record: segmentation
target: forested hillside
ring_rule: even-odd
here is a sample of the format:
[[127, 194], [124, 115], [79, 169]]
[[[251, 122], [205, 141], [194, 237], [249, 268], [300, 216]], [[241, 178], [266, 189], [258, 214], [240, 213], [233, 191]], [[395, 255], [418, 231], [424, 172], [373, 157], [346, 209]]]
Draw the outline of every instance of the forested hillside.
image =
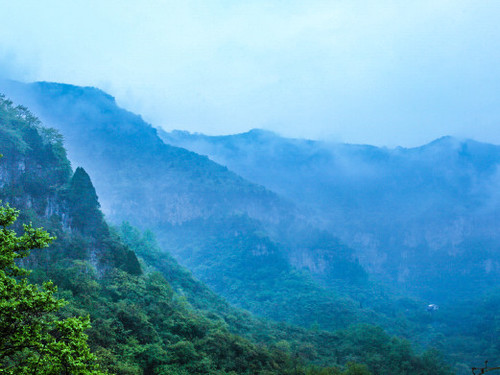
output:
[[[100, 210], [97, 195], [90, 178], [82, 167], [73, 172], [65, 154], [61, 136], [55, 130], [43, 128], [37, 119], [24, 107], [13, 107], [11, 102], [2, 97], [0, 101], [0, 150], [5, 156], [0, 161], [0, 199], [19, 208], [22, 213], [16, 225], [28, 222], [41, 226], [57, 238], [49, 249], [35, 251], [22, 265], [32, 270], [31, 282], [43, 282], [51, 278], [59, 288], [58, 294], [70, 303], [61, 311], [61, 317], [90, 316], [92, 327], [88, 331], [90, 346], [102, 368], [118, 374], [340, 374], [389, 373], [448, 373], [433, 351], [418, 355], [414, 354], [406, 341], [390, 337], [377, 327], [361, 326], [335, 333], [305, 330], [258, 320], [227, 305], [168, 256], [160, 253], [151, 236], [124, 224], [118, 231], [108, 226]], [[320, 369], [307, 364], [311, 361], [326, 364], [331, 367]], [[238, 331], [252, 340], [231, 333]], [[353, 360], [365, 363], [368, 367], [353, 363]], [[17, 373], [15, 368], [10, 368], [11, 373]], [[338, 368], [347, 363], [345, 370]], [[0, 363], [5, 370], [7, 363]]]
[[[15, 84], [9, 88], [20, 103], [31, 103], [49, 124], [58, 128], [69, 144], [69, 157], [76, 154], [95, 181], [106, 214], [118, 227], [124, 219], [140, 229], [126, 230], [126, 239], [146, 263], [160, 271], [177, 294], [186, 297], [190, 304], [222, 319], [231, 331], [259, 343], [272, 346], [281, 340], [286, 340], [292, 354], [322, 365], [343, 364], [351, 358], [364, 363], [375, 373], [391, 372], [388, 367], [397, 367], [392, 361], [374, 359], [373, 354], [385, 359], [393, 349], [383, 344], [383, 353], [362, 348], [381, 346], [362, 341], [362, 337], [375, 335], [374, 341], [381, 343], [391, 340], [383, 330], [362, 324], [381, 325], [390, 335], [395, 334], [426, 348], [437, 347], [445, 353], [449, 362], [463, 373], [468, 373], [472, 364], [482, 363], [498, 353], [498, 328], [495, 315], [482, 308], [474, 309], [465, 306], [497, 306], [498, 294], [492, 290], [485, 293], [484, 299], [467, 299], [441, 304], [438, 312], [426, 312], [426, 306], [434, 300], [414, 298], [400, 288], [378, 282], [362, 265], [368, 256], [386, 265], [404, 258], [403, 252], [391, 259], [372, 255], [370, 247], [356, 253], [331, 233], [338, 229], [324, 224], [329, 222], [305, 199], [296, 201], [290, 194], [288, 201], [259, 185], [253, 184], [206, 158], [180, 148], [166, 146], [159, 139], [154, 129], [136, 116], [119, 108], [111, 97], [96, 89], [46, 83], [31, 85]], [[166, 249], [214, 291], [235, 304], [261, 316], [302, 327], [265, 323], [231, 307], [176, 264]], [[295, 153], [289, 150], [286, 154], [296, 159], [297, 171], [307, 170], [307, 162], [300, 161], [301, 147]], [[154, 245], [149, 233], [139, 243], [127, 237], [138, 238], [145, 228], [155, 233], [159, 245]], [[342, 214], [341, 206], [327, 213], [334, 216]], [[440, 272], [440, 276], [449, 284], [457, 279], [446, 279], [447, 272]], [[397, 346], [405, 342], [396, 339], [391, 341]], [[280, 169], [276, 167], [273, 173], [279, 177]], [[290, 189], [295, 189], [294, 182], [290, 179]], [[144, 250], [156, 247], [155, 253]], [[480, 335], [484, 329], [492, 334]], [[463, 319], [471, 323], [464, 327]]]
[[[207, 158], [180, 148], [165, 145], [157, 135], [155, 130], [138, 116], [119, 108], [112, 97], [97, 89], [50, 83], [38, 83], [30, 85], [10, 83], [9, 92], [18, 96], [22, 103], [30, 103], [46, 122], [61, 131], [67, 143], [70, 160], [78, 165], [82, 165], [94, 178], [106, 216], [117, 225], [126, 220], [142, 229], [151, 229], [156, 235], [161, 246], [171, 252], [179, 262], [190, 267], [196, 275], [229, 300], [264, 316], [309, 326], [317, 322], [325, 328], [346, 327], [345, 313], [359, 322], [349, 305], [353, 305], [352, 296], [341, 296], [334, 292], [327, 292], [303, 272], [295, 272], [296, 269], [311, 268], [322, 269], [317, 275], [320, 280], [341, 280], [358, 285], [366, 279], [366, 273], [358, 263], [351, 249], [341, 244], [336, 238], [309, 225], [307, 217], [298, 212], [293, 205], [262, 186], [253, 184]], [[267, 252], [252, 248], [261, 246], [261, 242], [269, 245], [278, 261], [269, 266]], [[248, 288], [244, 281], [253, 278], [258, 280], [260, 288]], [[310, 291], [307, 305], [299, 301], [305, 290]], [[241, 232], [249, 241], [234, 240], [235, 232]], [[226, 272], [231, 260], [236, 260], [231, 273]], [[253, 260], [244, 259], [239, 255], [249, 252]], [[210, 272], [205, 272], [209, 264], [205, 261], [212, 258]], [[208, 237], [215, 237], [216, 246], [208, 241]], [[196, 247], [197, 257], [188, 257]], [[213, 258], [213, 251], [220, 255]], [[282, 292], [273, 293], [274, 288]], [[327, 253], [326, 248], [335, 250]]]
[[387, 148], [285, 138], [273, 133], [260, 130], [229, 136], [208, 136], [177, 131], [166, 133], [159, 131], [165, 142], [205, 155], [247, 178], [283, 195], [298, 205], [309, 210], [319, 224], [329, 229], [345, 243], [354, 248], [360, 261], [370, 272], [396, 285], [401, 289], [439, 303], [456, 301], [465, 298], [478, 297], [500, 278], [500, 237], [497, 229], [500, 210], [499, 187], [500, 146], [467, 140], [444, 137], [424, 146], [413, 148]]
[[[166, 250], [215, 291], [233, 303], [261, 316], [307, 327], [318, 326], [323, 329], [336, 330], [357, 323], [380, 324], [395, 333], [427, 345], [434, 336], [420, 321], [427, 301], [414, 301], [408, 314], [398, 317], [394, 315], [403, 296], [392, 295], [386, 288], [372, 283], [349, 247], [344, 245], [329, 232], [316, 228], [308, 216], [269, 190], [249, 182], [223, 167], [195, 153], [163, 144], [153, 128], [139, 117], [118, 107], [113, 98], [98, 89], [51, 83], [20, 84], [12, 83], [9, 90], [25, 103], [31, 103], [46, 122], [59, 129], [66, 139], [72, 161], [84, 166], [95, 179], [105, 213], [117, 226], [124, 219], [134, 225], [154, 232], [162, 249]], [[396, 324], [396, 319], [413, 322], [409, 324]]]

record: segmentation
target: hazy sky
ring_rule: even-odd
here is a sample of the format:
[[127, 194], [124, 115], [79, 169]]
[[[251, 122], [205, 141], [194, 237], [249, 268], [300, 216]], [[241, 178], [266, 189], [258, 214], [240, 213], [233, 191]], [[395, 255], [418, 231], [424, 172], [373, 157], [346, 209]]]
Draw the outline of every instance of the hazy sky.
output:
[[140, 114], [155, 126], [217, 134], [241, 132], [253, 128], [267, 128], [288, 136], [334, 139], [349, 142], [383, 145], [418, 145], [444, 135], [468, 137], [500, 144], [500, 0], [369, 1], [345, 0], [334, 1], [184, 0], [168, 1], [110, 0], [0, 0], [0, 75], [25, 81], [42, 80], [97, 86], [114, 95], [121, 106]]

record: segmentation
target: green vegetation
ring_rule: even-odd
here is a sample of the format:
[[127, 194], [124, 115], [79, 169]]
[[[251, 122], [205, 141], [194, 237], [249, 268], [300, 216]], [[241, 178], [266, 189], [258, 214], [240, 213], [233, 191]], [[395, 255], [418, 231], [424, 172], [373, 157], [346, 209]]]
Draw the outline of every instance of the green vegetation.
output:
[[[70, 164], [67, 158], [61, 134], [53, 129], [42, 127], [40, 121], [23, 106], [14, 107], [12, 101], [6, 99], [4, 95], [0, 94], [0, 121], [2, 128], [2, 137], [0, 137], [0, 149], [6, 157], [14, 153], [24, 155], [29, 165], [20, 164], [16, 167], [26, 170], [22, 177], [22, 185], [23, 191], [17, 192], [21, 194], [28, 194], [39, 196], [44, 193], [43, 189], [50, 186], [64, 184], [72, 173]], [[37, 165], [35, 164], [48, 166], [42, 171], [32, 170], [31, 166]]]
[[[214, 290], [232, 302], [262, 316], [302, 325], [305, 329], [285, 324], [270, 330], [271, 323], [237, 309], [225, 312], [219, 297], [163, 253], [148, 255], [148, 243], [138, 254], [143, 258], [140, 271], [134, 252], [125, 253], [126, 245], [111, 230], [103, 230], [101, 239], [74, 229], [68, 212], [77, 202], [66, 199], [66, 206], [54, 211], [54, 203], [70, 187], [67, 178], [57, 185], [51, 177], [60, 166], [48, 161], [41, 169], [33, 162], [44, 149], [38, 145], [56, 144], [57, 136], [41, 136], [42, 142], [28, 142], [25, 123], [14, 116], [7, 116], [21, 126], [5, 125], [6, 135], [0, 142], [15, 144], [14, 153], [26, 155], [30, 147], [38, 149], [21, 163], [11, 158], [5, 161], [6, 184], [0, 189], [3, 199], [22, 209], [21, 220], [49, 227], [59, 238], [50, 251], [33, 255], [44, 270], [69, 259], [87, 262], [99, 281], [114, 267], [139, 277], [138, 271], [148, 273], [153, 265], [162, 274], [178, 296], [186, 297], [190, 305], [212, 320], [212, 313], [225, 322], [233, 334], [243, 335], [252, 342], [271, 346], [286, 339], [293, 357], [302, 343], [314, 345], [312, 360], [317, 365], [342, 365], [353, 359], [349, 355], [334, 357], [340, 342], [320, 343], [338, 332], [337, 327], [349, 331], [353, 323], [371, 323], [383, 327], [387, 333], [413, 342], [417, 357], [427, 348], [437, 347], [460, 373], [470, 373], [470, 367], [499, 356], [498, 322], [488, 306], [495, 306], [495, 292], [489, 288], [498, 284], [498, 195], [497, 165], [500, 158], [500, 147], [445, 138], [416, 149], [382, 149], [370, 146], [330, 145], [300, 140], [288, 140], [258, 131], [234, 137], [218, 137], [219, 146], [199, 151], [210, 156], [220, 155], [222, 163], [252, 181], [261, 183], [297, 203], [312, 207], [313, 211], [300, 211], [263, 187], [251, 183], [205, 157], [161, 142], [155, 130], [138, 116], [119, 108], [112, 97], [96, 89], [44, 82], [16, 87], [19, 100], [30, 100], [41, 114], [63, 133], [74, 163], [84, 164], [108, 210], [108, 218], [117, 225], [125, 219], [142, 229], [153, 229], [163, 250], [167, 249], [196, 276], [206, 278]], [[344, 241], [368, 250], [359, 253], [361, 264], [369, 264], [387, 281], [399, 281], [399, 291], [374, 282], [359, 265], [350, 249], [334, 239], [303, 235], [309, 228], [299, 225], [310, 220], [344, 236]], [[439, 303], [440, 311], [426, 312], [428, 303]], [[359, 362], [372, 363], [371, 354], [355, 358]], [[271, 258], [276, 264], [259, 263], [259, 252], [262, 260]], [[425, 292], [419, 300], [410, 295], [415, 291]], [[31, 178], [10, 171], [27, 170]], [[268, 255], [259, 251], [260, 244], [271, 250]], [[49, 184], [28, 184], [33, 178]], [[241, 227], [239, 235], [227, 230]], [[385, 359], [387, 350], [376, 353]], [[204, 137], [194, 137], [197, 145]], [[332, 329], [324, 337], [322, 329]]]
[[224, 296], [233, 304], [267, 318], [308, 327], [316, 323], [323, 329], [333, 330], [346, 327], [360, 321], [354, 301], [346, 297], [329, 292], [315, 282], [307, 272], [297, 270], [289, 264], [284, 247], [271, 239], [264, 231], [260, 223], [244, 215], [240, 215], [221, 219], [199, 220], [188, 222], [182, 225], [162, 228], [162, 247], [184, 260], [186, 267], [193, 271], [194, 275], [205, 282], [217, 293]]
[[58, 319], [55, 314], [65, 305], [64, 301], [55, 297], [56, 288], [52, 283], [47, 281], [40, 287], [29, 282], [26, 278], [30, 272], [16, 265], [18, 260], [29, 256], [30, 250], [47, 247], [54, 238], [49, 236], [47, 232], [25, 224], [23, 236], [17, 236], [15, 231], [7, 228], [13, 225], [18, 216], [18, 212], [9, 206], [0, 206], [0, 370], [4, 374], [54, 374], [58, 373], [101, 374], [96, 363], [96, 359], [87, 345], [87, 336], [84, 332], [89, 326], [89, 317], [70, 317], [63, 319]]
[[[230, 306], [182, 268], [170, 257], [160, 252], [150, 233], [143, 234], [130, 226], [122, 228], [119, 234], [108, 227], [101, 214], [95, 190], [86, 172], [79, 168], [64, 179], [57, 172], [70, 165], [65, 158], [59, 165], [56, 158], [64, 154], [57, 150], [59, 143], [42, 137], [38, 122], [26, 123], [21, 121], [24, 110], [17, 111], [8, 101], [2, 99], [1, 117], [7, 126], [0, 127], [0, 143], [8, 146], [9, 152], [0, 164], [0, 195], [4, 201], [15, 203], [23, 212], [13, 229], [22, 232], [21, 223], [33, 222], [37, 226], [43, 226], [57, 238], [49, 249], [31, 254], [22, 263], [31, 269], [30, 282], [47, 286], [39, 291], [56, 304], [43, 321], [47, 323], [60, 321], [73, 322], [58, 328], [71, 327], [78, 345], [83, 345], [87, 330], [89, 347], [102, 369], [119, 374], [356, 374], [406, 373], [410, 374], [449, 373], [437, 357], [427, 353], [420, 355], [412, 351], [406, 341], [391, 337], [382, 330], [371, 326], [357, 326], [333, 333], [315, 329], [310, 330], [254, 318], [250, 314]], [[68, 301], [67, 305], [57, 311], [60, 306], [49, 280], [58, 286], [58, 295]], [[37, 178], [37, 185], [28, 188], [25, 183], [27, 175]], [[50, 156], [47, 161], [36, 156], [44, 150]], [[88, 359], [93, 355], [83, 349], [79, 353]], [[89, 316], [92, 327], [88, 328], [88, 321], [74, 316]], [[136, 257], [134, 250], [141, 256], [142, 260]], [[60, 139], [53, 134], [50, 139]]]
[[[152, 233], [148, 231], [143, 233], [125, 222], [119, 229], [122, 238], [149, 266], [149, 272], [160, 272], [170, 284], [176, 294], [180, 295], [196, 309], [227, 327], [230, 332], [240, 335], [274, 350], [282, 351], [293, 359], [316, 364], [324, 369], [330, 366], [340, 367], [352, 361], [368, 364], [367, 368], [375, 374], [399, 373], [416, 374], [444, 374], [449, 373], [448, 367], [444, 364], [436, 351], [430, 350], [420, 355], [416, 354], [407, 340], [391, 337], [380, 328], [365, 324], [352, 326], [346, 329], [333, 332], [323, 331], [314, 326], [309, 330], [299, 327], [255, 317], [244, 311], [231, 306], [194, 278], [169, 255], [161, 252]], [[359, 367], [353, 364], [350, 371], [361, 371]], [[314, 366], [304, 371], [314, 371]]]
[[201, 134], [176, 131], [167, 134], [159, 129], [159, 134], [166, 143], [206, 155], [247, 179], [279, 193], [301, 207], [306, 207], [308, 213], [358, 251], [363, 264], [376, 271], [377, 275], [406, 294], [413, 294], [439, 305], [478, 298], [478, 294], [498, 285], [500, 277], [500, 233], [497, 229], [500, 210], [498, 190], [498, 166], [500, 162], [500, 146], [471, 140], [443, 137], [423, 146], [414, 148], [391, 148], [286, 138], [270, 132], [255, 129], [246, 133], [224, 136], [208, 136]]

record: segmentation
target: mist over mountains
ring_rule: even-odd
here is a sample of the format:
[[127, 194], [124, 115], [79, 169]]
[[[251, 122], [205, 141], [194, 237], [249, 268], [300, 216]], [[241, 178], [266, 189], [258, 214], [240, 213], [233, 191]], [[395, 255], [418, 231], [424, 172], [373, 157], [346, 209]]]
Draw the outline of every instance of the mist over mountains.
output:
[[[170, 254], [160, 249], [151, 232], [143, 232], [127, 223], [112, 228], [104, 219], [91, 178], [81, 166], [72, 171], [60, 133], [46, 127], [25, 107], [15, 105], [0, 94], [0, 150], [5, 153], [0, 162], [1, 234], [2, 269], [1, 274], [2, 331], [0, 365], [2, 372], [14, 374], [32, 372], [45, 374], [74, 373], [101, 375], [110, 373], [128, 375], [176, 374], [223, 375], [238, 374], [315, 375], [327, 373], [336, 375], [371, 374], [367, 364], [386, 373], [394, 369], [417, 375], [422, 371], [449, 375], [449, 370], [434, 350], [414, 353], [406, 340], [390, 336], [379, 327], [366, 325], [335, 331], [311, 330], [258, 318], [229, 304], [172, 259]], [[41, 242], [28, 234], [14, 241], [7, 241], [24, 228], [26, 232], [55, 235], [49, 250], [36, 249], [19, 262], [20, 267], [9, 274], [10, 282], [6, 282], [6, 259], [10, 256], [8, 242], [19, 252], [26, 252], [26, 244], [33, 247], [41, 246]], [[41, 305], [57, 291], [63, 297], [57, 312], [51, 307], [49, 316]], [[45, 290], [40, 300], [32, 298], [43, 282]], [[80, 332], [86, 332], [77, 340], [66, 332]], [[68, 324], [81, 323], [61, 330], [56, 327], [62, 323]], [[78, 345], [87, 347], [85, 356], [77, 349]], [[15, 213], [7, 223], [6, 212]], [[31, 224], [44, 227], [47, 231], [40, 228], [31, 230]], [[44, 351], [48, 340], [55, 345]], [[16, 293], [20, 286], [25, 288], [25, 293]], [[20, 209], [19, 216], [9, 203]], [[15, 339], [18, 345], [8, 345]]]
[[[97, 89], [50, 83], [37, 83], [29, 85], [11, 83], [10, 96], [28, 105], [47, 124], [62, 132], [68, 148], [68, 155], [72, 163], [82, 166], [93, 176], [104, 212], [111, 221], [119, 225], [124, 219], [141, 228], [154, 230], [161, 246], [172, 253], [182, 264], [187, 266], [203, 281], [234, 303], [277, 320], [289, 320], [297, 324], [310, 325], [317, 321], [326, 327], [337, 328], [345, 325], [347, 320], [360, 321], [364, 320], [345, 305], [356, 304], [350, 298], [346, 300], [325, 290], [310, 280], [310, 276], [295, 273], [295, 268], [313, 271], [313, 275], [328, 282], [340, 279], [361, 282], [367, 275], [349, 248], [339, 243], [337, 239], [310, 225], [307, 218], [296, 209], [295, 205], [260, 185], [249, 182], [233, 172], [205, 157], [181, 148], [164, 144], [156, 134], [156, 130], [139, 117], [116, 106], [113, 98]], [[311, 317], [308, 306], [298, 302], [299, 295], [311, 297], [315, 312]], [[294, 306], [299, 310], [287, 316], [285, 306]], [[272, 288], [281, 289], [283, 293], [269, 293]], [[333, 252], [323, 251], [328, 247], [333, 247]], [[248, 298], [239, 298], [246, 293]]]
[[188, 149], [207, 156], [250, 180], [263, 185], [289, 199], [309, 212], [317, 224], [333, 233], [354, 249], [362, 264], [370, 271], [396, 283], [406, 289], [426, 297], [441, 301], [459, 294], [475, 295], [499, 278], [500, 268], [500, 239], [498, 229], [500, 214], [500, 146], [449, 137], [444, 137], [422, 147], [389, 149], [365, 145], [353, 145], [284, 138], [267, 131], [254, 130], [243, 134], [216, 137], [177, 131], [167, 133], [160, 130], [160, 135], [167, 143]]
[[[50, 83], [38, 83], [30, 85], [11, 83], [12, 90], [8, 90], [10, 97], [22, 99], [46, 123], [60, 130], [65, 138], [70, 159], [74, 164], [83, 166], [95, 176], [97, 189], [100, 193], [104, 212], [112, 220], [119, 221], [134, 214], [145, 227], [168, 223], [177, 224], [200, 217], [217, 216], [241, 212], [260, 218], [266, 217], [271, 221], [278, 221], [281, 212], [290, 205], [265, 188], [248, 182], [226, 168], [188, 150], [164, 144], [157, 135], [155, 129], [143, 121], [141, 117], [118, 107], [112, 97], [97, 89]], [[147, 213], [136, 208], [148, 205]], [[133, 184], [134, 178], [141, 176], [142, 181]], [[216, 185], [211, 181], [214, 177], [218, 179]], [[266, 205], [258, 207], [256, 202]], [[239, 194], [236, 201], [234, 193]]]
[[[142, 229], [154, 231], [166, 259], [153, 257], [153, 262], [169, 264], [168, 252], [214, 291], [233, 304], [264, 317], [309, 328], [333, 331], [364, 323], [377, 324], [389, 331], [426, 347], [438, 346], [455, 364], [496, 352], [496, 310], [500, 300], [496, 290], [500, 273], [500, 241], [497, 228], [499, 220], [500, 146], [444, 137], [422, 147], [389, 149], [363, 145], [338, 144], [286, 138], [261, 130], [230, 136], [216, 137], [180, 132], [165, 133], [144, 122], [141, 117], [118, 107], [111, 96], [95, 88], [44, 82], [31, 84], [1, 82], [0, 89], [17, 103], [26, 105], [47, 125], [61, 131], [73, 166], [83, 166], [90, 175], [107, 219], [118, 225], [125, 220]], [[428, 313], [426, 306], [430, 303], [440, 303], [439, 314]], [[456, 328], [466, 318], [470, 325]], [[485, 306], [478, 314], [473, 306]], [[486, 326], [489, 332], [486, 339], [482, 333]], [[148, 251], [142, 248], [142, 256], [147, 258]]]
[[[294, 265], [323, 275], [328, 274], [328, 258], [331, 254], [344, 252], [344, 259], [355, 260], [352, 250], [366, 270], [417, 295], [440, 302], [452, 296], [451, 289], [470, 296], [494, 282], [500, 274], [500, 240], [497, 225], [500, 214], [500, 146], [446, 137], [420, 147], [388, 149], [365, 145], [353, 145], [284, 138], [270, 132], [257, 130], [231, 136], [208, 136], [177, 131], [169, 133], [154, 129], [138, 116], [117, 107], [113, 98], [97, 89], [49, 83], [23, 84], [4, 81], [4, 88], [13, 98], [17, 97], [27, 104], [48, 124], [61, 130], [66, 140], [69, 156], [73, 163], [84, 166], [94, 176], [104, 212], [112, 221], [119, 222], [131, 216], [143, 228], [166, 228], [195, 220], [222, 219], [236, 215], [244, 215], [263, 224], [268, 235], [288, 246], [287, 255]], [[307, 233], [311, 231], [330, 233], [328, 242], [312, 245]]]

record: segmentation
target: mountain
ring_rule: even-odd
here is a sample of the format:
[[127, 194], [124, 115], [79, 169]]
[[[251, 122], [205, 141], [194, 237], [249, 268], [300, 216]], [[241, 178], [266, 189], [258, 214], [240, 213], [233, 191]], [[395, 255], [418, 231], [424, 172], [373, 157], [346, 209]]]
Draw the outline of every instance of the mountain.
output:
[[[160, 253], [152, 238], [127, 224], [117, 231], [107, 224], [100, 210], [95, 188], [89, 175], [79, 166], [73, 173], [60, 134], [53, 129], [47, 129], [24, 107], [14, 107], [10, 101], [0, 96], [0, 152], [5, 155], [0, 161], [0, 198], [22, 209], [19, 224], [30, 222], [37, 226], [41, 225], [58, 238], [50, 249], [33, 253], [23, 265], [32, 269], [31, 280], [40, 283], [52, 278], [59, 287], [59, 294], [69, 302], [62, 312], [63, 317], [89, 315], [93, 326], [88, 332], [90, 345], [103, 369], [119, 374], [341, 374], [369, 374], [367, 367], [350, 362], [344, 372], [336, 366], [353, 359], [365, 361], [372, 371], [418, 374], [429, 372], [444, 374], [449, 373], [432, 350], [421, 355], [414, 354], [406, 341], [388, 336], [380, 328], [364, 326], [335, 333], [312, 331], [260, 321], [228, 305], [191, 276], [166, 254]], [[335, 366], [328, 369], [305, 364], [312, 361], [323, 361]], [[243, 331], [252, 341], [233, 334], [235, 330]], [[186, 297], [199, 307], [194, 308], [186, 302]], [[10, 364], [1, 362], [2, 369]]]
[[[138, 116], [118, 107], [112, 97], [97, 89], [42, 82], [30, 85], [11, 83], [10, 89], [6, 91], [14, 101], [18, 97], [47, 124], [61, 131], [67, 144], [69, 160], [93, 174], [97, 189], [100, 193], [104, 211], [111, 220], [118, 221], [134, 216], [145, 227], [158, 227], [165, 224], [178, 224], [195, 218], [225, 215], [229, 212], [236, 213], [243, 212], [258, 219], [273, 222], [281, 220], [290, 206], [262, 187], [248, 182], [232, 172], [206, 158], [181, 148], [165, 145], [157, 135], [156, 130]], [[148, 210], [137, 210], [146, 205]], [[141, 181], [131, 182], [140, 176]]]
[[[68, 155], [72, 163], [83, 166], [93, 177], [106, 218], [118, 225], [125, 220], [143, 229], [150, 229], [155, 233], [162, 248], [170, 251], [180, 263], [190, 267], [199, 278], [231, 302], [267, 317], [307, 326], [318, 323], [324, 328], [335, 329], [368, 319], [356, 312], [357, 301], [339, 287], [333, 292], [318, 284], [322, 282], [333, 284], [339, 280], [362, 285], [366, 279], [366, 273], [357, 261], [350, 248], [344, 246], [334, 237], [311, 226], [308, 221], [291, 203], [259, 185], [251, 183], [226, 168], [202, 156], [184, 149], [164, 144], [153, 127], [145, 122], [138, 116], [118, 107], [112, 97], [97, 89], [50, 83], [23, 84], [10, 82], [4, 88], [17, 102], [29, 105], [42, 120], [62, 133], [68, 148]], [[317, 281], [312, 280], [307, 271], [316, 270]], [[255, 288], [247, 288], [244, 281], [253, 280]], [[306, 305], [300, 301], [305, 292], [308, 296]], [[272, 293], [276, 287], [281, 293]]]
[[160, 130], [159, 134], [166, 143], [189, 149], [228, 167], [249, 180], [267, 187], [292, 201], [298, 206], [309, 211], [318, 225], [329, 230], [356, 251], [356, 255], [366, 269], [404, 290], [439, 303], [456, 301], [464, 297], [476, 296], [493, 285], [497, 285], [500, 274], [500, 236], [497, 230], [500, 216], [500, 146], [446, 137], [417, 148], [385, 148], [284, 138], [273, 133], [261, 130], [229, 136], [208, 136], [178, 131], [167, 133]]
[[[290, 340], [289, 346], [322, 364], [345, 363], [350, 357], [366, 363], [375, 373], [398, 373], [403, 360], [384, 360], [400, 350], [400, 339], [395, 339], [396, 348], [385, 343], [392, 340], [382, 329], [361, 323], [378, 324], [389, 332], [427, 347], [438, 347], [445, 352], [451, 364], [463, 373], [470, 372], [470, 367], [497, 353], [496, 317], [488, 311], [498, 305], [498, 294], [490, 288], [479, 296], [450, 299], [436, 313], [425, 310], [430, 302], [375, 281], [372, 276], [374, 271], [387, 280], [393, 280], [387, 261], [381, 256], [380, 263], [390, 271], [381, 273], [367, 259], [377, 259], [365, 248], [357, 248], [357, 255], [331, 232], [343, 234], [330, 223], [331, 218], [346, 212], [332, 209], [337, 199], [330, 198], [333, 206], [309, 204], [306, 199], [294, 201], [293, 194], [283, 197], [259, 185], [250, 182], [207, 158], [181, 148], [163, 145], [155, 130], [136, 116], [118, 107], [110, 96], [97, 89], [47, 83], [25, 84], [11, 83], [6, 86], [18, 103], [29, 103], [47, 123], [61, 131], [69, 145], [68, 155], [91, 159], [84, 166], [91, 176], [97, 175], [96, 190], [106, 214], [117, 226], [125, 219], [142, 230], [149, 228], [155, 233], [162, 251], [157, 255], [141, 250], [143, 260], [148, 259], [148, 267], [157, 268], [176, 290], [195, 306], [205, 309], [211, 314], [218, 310], [213, 292], [184, 277], [187, 271], [172, 270], [173, 259], [164, 251], [170, 251], [179, 262], [187, 266], [214, 291], [224, 296], [232, 303], [261, 316], [310, 328], [296, 328], [265, 330], [249, 328], [248, 315], [226, 311], [222, 317], [232, 330], [256, 341], [277, 344], [276, 339]], [[323, 169], [310, 169], [309, 160], [328, 160], [328, 153], [322, 152], [300, 163], [302, 146], [294, 145], [286, 154], [296, 159], [296, 171], [320, 178]], [[372, 153], [369, 159], [383, 161], [385, 157], [376, 147], [356, 146], [355, 151]], [[463, 294], [461, 287], [447, 291], [437, 284], [438, 297], [458, 291]], [[301, 191], [300, 183], [290, 178], [288, 184], [291, 191]], [[276, 167], [274, 175], [294, 176], [285, 168], [282, 172]], [[314, 148], [314, 142], [298, 140], [299, 144]], [[352, 195], [363, 188], [352, 183]], [[394, 265], [403, 257], [391, 248], [395, 255]], [[128, 216], [117, 211], [121, 206], [128, 212]], [[442, 272], [444, 282], [453, 283], [453, 279], [445, 279], [446, 273]], [[268, 137], [270, 133], [258, 132], [260, 137]], [[383, 353], [369, 349], [384, 347]], [[269, 166], [280, 164], [270, 158]], [[179, 211], [172, 216], [169, 207]], [[403, 350], [404, 355], [413, 355], [411, 351]], [[339, 223], [347, 228], [352, 222]], [[182, 281], [175, 281], [175, 275], [181, 276]], [[427, 362], [436, 363], [431, 355]], [[160, 219], [165, 208], [165, 220]], [[479, 334], [486, 329], [489, 335]]]

